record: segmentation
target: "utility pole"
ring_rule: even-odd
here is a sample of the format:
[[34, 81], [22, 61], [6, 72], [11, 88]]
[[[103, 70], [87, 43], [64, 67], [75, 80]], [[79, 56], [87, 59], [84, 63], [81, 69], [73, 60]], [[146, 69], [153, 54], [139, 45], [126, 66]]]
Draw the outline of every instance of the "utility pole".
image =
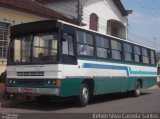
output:
[[157, 41], [156, 37], [153, 38], [154, 42], [154, 49], [156, 49], [156, 39]]
[[128, 40], [128, 36], [129, 28], [128, 18], [126, 18], [126, 40]]
[[82, 26], [80, 25], [82, 25], [82, 20], [83, 12], [83, 8], [82, 1], [80, 0], [78, 0], [77, 9], [77, 17], [78, 25]]

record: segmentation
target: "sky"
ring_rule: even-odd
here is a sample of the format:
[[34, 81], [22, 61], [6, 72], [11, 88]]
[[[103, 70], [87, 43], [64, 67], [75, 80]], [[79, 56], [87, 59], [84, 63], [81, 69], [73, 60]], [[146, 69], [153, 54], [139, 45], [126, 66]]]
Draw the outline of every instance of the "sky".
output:
[[121, 0], [125, 8], [125, 9], [129, 10], [133, 10], [133, 12], [132, 14], [128, 16], [129, 26], [128, 30], [129, 40], [133, 41], [142, 45], [148, 46], [149, 47], [157, 49], [155, 50], [160, 52], [160, 0]]

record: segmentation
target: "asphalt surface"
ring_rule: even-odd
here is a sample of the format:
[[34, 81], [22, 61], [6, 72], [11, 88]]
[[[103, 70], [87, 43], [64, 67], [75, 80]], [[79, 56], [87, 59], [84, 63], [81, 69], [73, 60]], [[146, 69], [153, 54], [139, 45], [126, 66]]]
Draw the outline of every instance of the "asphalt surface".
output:
[[158, 87], [153, 87], [155, 88], [147, 89], [142, 91], [142, 95], [139, 97], [134, 97], [130, 96], [126, 93], [111, 94], [98, 96], [93, 98], [89, 103], [89, 105], [83, 108], [79, 107], [78, 108], [75, 104], [75, 101], [71, 99], [55, 100], [54, 102], [54, 99], [51, 103], [45, 104], [40, 104], [35, 101], [36, 100], [26, 101], [16, 101], [6, 102], [4, 106], [3, 104], [3, 107], [0, 107], [0, 112], [3, 113], [7, 113], [5, 112], [12, 113], [39, 113], [37, 114], [46, 113], [154, 113], [160, 113], [160, 88]]

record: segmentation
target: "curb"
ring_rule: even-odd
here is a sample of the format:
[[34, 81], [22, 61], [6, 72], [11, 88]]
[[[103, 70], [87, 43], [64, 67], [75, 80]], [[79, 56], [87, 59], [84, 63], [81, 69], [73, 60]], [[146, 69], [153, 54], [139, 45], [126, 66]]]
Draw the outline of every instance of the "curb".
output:
[[3, 100], [5, 101], [0, 101], [0, 108], [9, 108], [16, 107], [18, 103], [13, 101], [7, 101]]
[[160, 87], [157, 85], [154, 86], [148, 89], [155, 89]]

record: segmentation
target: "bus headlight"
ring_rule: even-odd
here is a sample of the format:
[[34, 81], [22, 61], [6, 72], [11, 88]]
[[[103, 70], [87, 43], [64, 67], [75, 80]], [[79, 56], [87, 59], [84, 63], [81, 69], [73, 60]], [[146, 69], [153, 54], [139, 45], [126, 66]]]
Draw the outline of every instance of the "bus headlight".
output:
[[51, 83], [50, 79], [49, 81], [48, 79], [47, 84], [50, 85]]
[[56, 80], [47, 80], [46, 83], [48, 85], [56, 85]]
[[13, 84], [16, 84], [16, 81], [14, 79]]
[[56, 83], [55, 79], [54, 81], [53, 79], [52, 84], [55, 85]]
[[16, 80], [11, 79], [7, 82], [10, 84], [16, 84]]
[[11, 80], [9, 80], [9, 84], [12, 84], [13, 81]]

